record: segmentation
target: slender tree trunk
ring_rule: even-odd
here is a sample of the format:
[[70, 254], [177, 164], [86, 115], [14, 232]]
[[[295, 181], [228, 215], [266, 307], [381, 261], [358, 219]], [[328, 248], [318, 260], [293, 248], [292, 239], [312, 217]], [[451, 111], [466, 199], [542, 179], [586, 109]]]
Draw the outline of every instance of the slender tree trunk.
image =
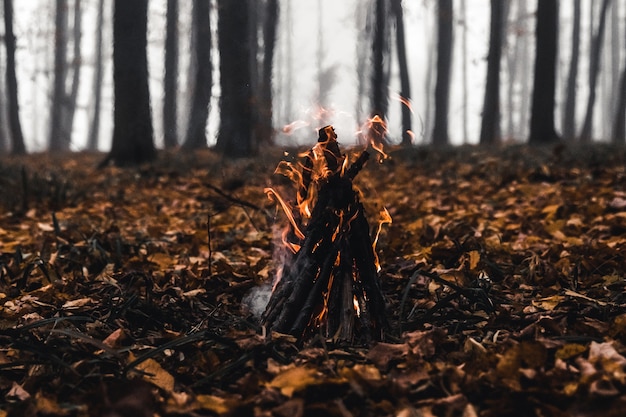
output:
[[72, 81], [69, 96], [66, 94], [62, 125], [63, 127], [64, 135], [68, 138], [68, 142], [71, 143], [71, 138], [73, 130], [74, 117], [77, 104], [77, 100], [80, 81], [80, 73], [82, 65], [81, 47], [82, 29], [82, 17], [81, 0], [75, 0], [74, 9], [74, 18], [72, 31], [73, 37]]
[[462, 62], [461, 66], [462, 76], [462, 121], [463, 143], [467, 142], [469, 136], [468, 127], [468, 68], [467, 61], [468, 55], [467, 34], [468, 30], [467, 13], [467, 7], [466, 0], [461, 0], [461, 7], [462, 33], [461, 38]]
[[534, 70], [534, 87], [533, 89], [529, 144], [542, 144], [554, 142], [559, 139], [555, 129], [554, 119], [555, 99], [556, 69], [558, 23], [558, 0], [540, 0], [538, 3], [536, 29], [536, 54]]
[[70, 140], [63, 128], [63, 114], [66, 94], [65, 87], [67, 74], [68, 14], [68, 7], [67, 0], [56, 0], [55, 22], [54, 85], [51, 105], [50, 124], [51, 122], [50, 131], [49, 147], [51, 151], [59, 152], [68, 151], [70, 144]]
[[87, 149], [94, 151], [98, 148], [100, 124], [101, 112], [101, 100], [103, 76], [103, 64], [102, 60], [104, 9], [104, 0], [98, 0], [98, 9], [95, 46], [95, 63], [93, 84], [94, 102], [94, 108], [89, 130]]
[[[9, 139], [10, 135], [9, 131], [7, 129], [7, 121], [6, 116], [7, 108], [5, 98], [6, 84], [3, 77], [0, 77], [0, 153], [5, 154], [9, 152], [10, 148], [10, 143]], [[5, 68], [2, 66], [5, 61], [3, 55], [4, 55], [0, 49], [0, 73], [5, 73]]]
[[191, 113], [187, 131], [186, 138], [183, 145], [183, 149], [188, 150], [200, 149], [207, 146], [206, 127], [209, 111], [212, 83], [211, 42], [210, 7], [210, 2], [207, 0], [194, 0], [193, 5], [193, 26], [195, 34], [194, 50], [195, 54], [195, 87], [193, 91], [193, 99]]
[[589, 77], [589, 93], [586, 112], [582, 130], [578, 139], [582, 142], [589, 142], [592, 140], [593, 118], [594, 109], [596, 94], [596, 87], [600, 64], [600, 56], [602, 48], [602, 41], [606, 23], [606, 12], [610, 3], [610, 0], [603, 0], [600, 16], [600, 20], [596, 35], [595, 35], [591, 49]]
[[[532, 86], [531, 67], [527, 63], [532, 62], [531, 41], [530, 33], [532, 33], [530, 26], [527, 22], [528, 18], [524, 17], [523, 33], [525, 34], [522, 38], [522, 57], [517, 63], [520, 74], [520, 82], [521, 86], [520, 99], [520, 121], [519, 125], [520, 131], [520, 137], [526, 137], [528, 133], [529, 122], [531, 109]], [[520, 16], [528, 16], [527, 0], [518, 0], [518, 6], [520, 10]]]
[[103, 163], [111, 161], [120, 166], [139, 164], [153, 160], [156, 155], [152, 127], [148, 78], [147, 51], [147, 16], [148, 0], [115, 0], [113, 32], [114, 40], [113, 60], [114, 68], [114, 91], [115, 97], [113, 137], [111, 151]]
[[12, 153], [17, 155], [26, 153], [19, 115], [19, 106], [15, 56], [16, 42], [15, 36], [13, 30], [13, 4], [12, 0], [4, 0], [5, 41], [7, 54], [6, 61], [6, 82], [8, 93], [9, 125], [10, 123]]
[[622, 145], [626, 144], [626, 60], [625, 58], [620, 80], [619, 87], [617, 91], [617, 99], [616, 110], [614, 116], [612, 138], [613, 143]]
[[[411, 98], [410, 80], [406, 53], [403, 9], [401, 0], [393, 0], [391, 5], [395, 17], [396, 25], [396, 46], [398, 57], [398, 62], [400, 78], [400, 96], [404, 99], [410, 102]], [[411, 145], [412, 141], [412, 133], [411, 108], [402, 102], [401, 112], [402, 116], [402, 144], [406, 146]]]
[[435, 116], [433, 132], [433, 145], [438, 146], [444, 146], [449, 144], [448, 125], [449, 101], [449, 95], [451, 75], [452, 50], [453, 42], [453, 4], [452, 0], [439, 0], [438, 5], [438, 35], [437, 58], [437, 79], [435, 89]]
[[504, 2], [501, 0], [491, 0], [491, 18], [490, 31], [489, 50], [487, 62], [487, 76], [484, 99], [480, 139], [481, 145], [492, 145], [500, 141], [500, 131], [499, 127], [500, 117], [500, 63], [501, 59], [502, 43], [504, 9]]
[[575, 139], [576, 125], [577, 80], [580, 45], [581, 7], [581, 0], [573, 0], [573, 8], [574, 12], [572, 34], [571, 40], [572, 44], [572, 48], [566, 89], [565, 108], [563, 113], [562, 130], [562, 134], [565, 139], [570, 140]]
[[221, 123], [216, 145], [217, 150], [221, 152], [227, 157], [243, 157], [255, 155], [258, 150], [253, 140], [253, 123], [252, 106], [253, 92], [251, 84], [252, 78], [250, 60], [250, 52], [249, 15], [248, 0], [218, 0], [218, 40], [220, 55], [220, 83], [221, 87], [220, 106]]
[[178, 0], [167, 0], [166, 23], [165, 60], [164, 92], [163, 109], [163, 120], [164, 142], [165, 148], [172, 148], [176, 147], [178, 142], [177, 135], [177, 111], [178, 57]]
[[258, 108], [258, 113], [260, 118], [258, 122], [259, 128], [259, 139], [260, 143], [269, 144], [273, 143], [273, 105], [272, 82], [272, 77], [274, 65], [274, 55], [279, 11], [278, 4], [278, 0], [268, 0], [266, 5], [264, 26], [263, 31], [263, 43], [264, 47], [263, 54], [263, 62], [259, 98], [260, 105]]
[[372, 78], [372, 107], [370, 116], [378, 115], [382, 120], [386, 119], [388, 108], [388, 88], [387, 77], [385, 73], [385, 59], [388, 53], [387, 30], [387, 23], [388, 17], [385, 0], [375, 0], [374, 28], [372, 40], [372, 65], [373, 69]]

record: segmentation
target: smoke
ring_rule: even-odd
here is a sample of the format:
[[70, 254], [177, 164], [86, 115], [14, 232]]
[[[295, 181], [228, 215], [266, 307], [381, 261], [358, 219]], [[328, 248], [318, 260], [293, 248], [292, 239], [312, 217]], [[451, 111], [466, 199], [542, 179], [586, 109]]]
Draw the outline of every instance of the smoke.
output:
[[253, 314], [255, 318], [260, 319], [268, 303], [271, 296], [272, 290], [272, 285], [269, 281], [260, 286], [254, 287], [245, 295], [242, 301], [243, 305]]

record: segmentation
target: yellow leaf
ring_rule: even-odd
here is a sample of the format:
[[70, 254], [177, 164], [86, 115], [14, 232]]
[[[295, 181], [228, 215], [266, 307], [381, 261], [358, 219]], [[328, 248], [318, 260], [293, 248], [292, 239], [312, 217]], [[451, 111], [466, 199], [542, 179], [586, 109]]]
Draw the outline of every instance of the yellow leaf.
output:
[[469, 252], [469, 263], [470, 261], [469, 268], [471, 270], [475, 270], [480, 260], [480, 252], [476, 250], [474, 250]]
[[564, 297], [559, 295], [555, 295], [553, 296], [544, 298], [537, 300], [533, 300], [532, 303], [534, 306], [542, 309], [547, 311], [551, 311], [558, 306], [557, 305], [563, 301]]
[[586, 351], [587, 350], [586, 346], [580, 344], [574, 343], [570, 343], [563, 346], [556, 351], [555, 357], [564, 360], [572, 358]]
[[196, 404], [198, 408], [210, 411], [219, 415], [225, 414], [229, 412], [231, 408], [231, 406], [227, 400], [223, 398], [217, 396], [211, 395], [198, 395], [196, 398]]
[[292, 397], [294, 392], [302, 390], [308, 386], [319, 382], [318, 374], [316, 370], [310, 368], [300, 367], [294, 367], [284, 371], [275, 377], [269, 384], [270, 387], [279, 388], [282, 394], [288, 397]]
[[[143, 379], [168, 392], [173, 392], [174, 388], [174, 377], [161, 367], [161, 365], [153, 359], [147, 359], [136, 366], [136, 370], [141, 372]], [[133, 354], [129, 358], [129, 362], [135, 359]]]

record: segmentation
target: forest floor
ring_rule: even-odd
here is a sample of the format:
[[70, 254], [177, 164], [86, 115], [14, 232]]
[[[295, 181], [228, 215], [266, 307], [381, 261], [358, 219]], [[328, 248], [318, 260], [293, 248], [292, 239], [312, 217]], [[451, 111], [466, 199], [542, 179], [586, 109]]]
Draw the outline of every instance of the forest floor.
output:
[[155, 164], [134, 169], [95, 168], [103, 155], [77, 154], [62, 158], [42, 154], [0, 161], [0, 416], [174, 416], [179, 415], [296, 416], [626, 416], [626, 158], [624, 149], [599, 145], [587, 148], [546, 148], [508, 147], [491, 151], [470, 147], [436, 151], [425, 149], [395, 151], [384, 163], [368, 162], [356, 180], [373, 229], [381, 206], [386, 206], [394, 222], [384, 226], [377, 249], [382, 267], [380, 275], [390, 325], [385, 342], [356, 347], [319, 337], [301, 346], [288, 337], [265, 338], [247, 300], [250, 294], [271, 281], [280, 265], [277, 234], [285, 219], [262, 191], [269, 185], [290, 193], [287, 181], [272, 173], [283, 153], [276, 149], [255, 160], [224, 161], [208, 151], [186, 156], [163, 153]]

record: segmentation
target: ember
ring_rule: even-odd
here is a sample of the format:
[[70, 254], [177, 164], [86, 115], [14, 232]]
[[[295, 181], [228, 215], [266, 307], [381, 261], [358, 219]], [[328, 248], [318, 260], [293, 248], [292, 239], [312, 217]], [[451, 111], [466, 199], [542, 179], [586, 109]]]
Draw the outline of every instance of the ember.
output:
[[[352, 343], [367, 343], [373, 340], [382, 340], [386, 329], [385, 304], [378, 280], [378, 263], [363, 206], [359, 199], [352, 182], [369, 157], [369, 152], [363, 151], [353, 163], [348, 166], [348, 158], [341, 154], [333, 127], [328, 125], [319, 131], [318, 143], [305, 155], [300, 169], [286, 162], [279, 165], [276, 171], [298, 182], [297, 200], [299, 211], [293, 214], [287, 204], [273, 189], [265, 190], [269, 197], [274, 198], [285, 211], [289, 220], [290, 230], [282, 239], [293, 252], [292, 260], [284, 266], [282, 277], [276, 284], [269, 302], [262, 317], [263, 324], [271, 331], [295, 336], [301, 342], [318, 333], [325, 337]], [[392, 220], [385, 211], [385, 223]]]

